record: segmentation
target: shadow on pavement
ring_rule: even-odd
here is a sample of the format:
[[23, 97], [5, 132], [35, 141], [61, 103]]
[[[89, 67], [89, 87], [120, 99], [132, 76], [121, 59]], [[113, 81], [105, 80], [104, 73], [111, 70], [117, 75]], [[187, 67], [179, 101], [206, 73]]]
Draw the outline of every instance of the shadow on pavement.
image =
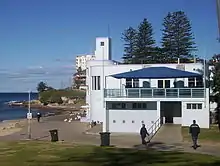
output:
[[50, 135], [46, 135], [41, 137], [35, 138], [32, 140], [40, 140], [50, 137]]

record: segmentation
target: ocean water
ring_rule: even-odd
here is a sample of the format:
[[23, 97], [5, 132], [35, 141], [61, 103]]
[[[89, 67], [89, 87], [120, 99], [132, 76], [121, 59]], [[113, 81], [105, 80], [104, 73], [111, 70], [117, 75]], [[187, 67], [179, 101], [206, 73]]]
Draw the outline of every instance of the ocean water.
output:
[[[28, 101], [28, 93], [0, 93], [0, 121], [7, 120], [12, 120], [17, 119], [26, 118], [26, 117], [28, 110], [27, 108], [18, 107], [14, 107], [8, 106], [7, 102], [14, 101]], [[47, 113], [45, 111], [41, 111], [36, 109], [32, 109], [33, 116], [36, 116], [36, 114], [38, 111], [43, 114]], [[31, 100], [39, 98], [37, 93], [31, 93]]]

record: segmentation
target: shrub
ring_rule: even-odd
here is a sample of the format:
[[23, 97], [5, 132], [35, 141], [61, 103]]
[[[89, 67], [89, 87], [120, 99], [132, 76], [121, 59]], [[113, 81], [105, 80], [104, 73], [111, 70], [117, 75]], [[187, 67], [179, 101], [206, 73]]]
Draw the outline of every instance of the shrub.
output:
[[53, 103], [55, 103], [62, 104], [63, 102], [61, 98], [61, 97], [74, 98], [85, 98], [86, 93], [85, 91], [75, 90], [46, 90], [48, 91], [40, 92], [39, 97], [40, 102], [44, 104]]
[[50, 103], [55, 103], [62, 104], [63, 102], [63, 101], [60, 95], [58, 94], [53, 94], [50, 98]]

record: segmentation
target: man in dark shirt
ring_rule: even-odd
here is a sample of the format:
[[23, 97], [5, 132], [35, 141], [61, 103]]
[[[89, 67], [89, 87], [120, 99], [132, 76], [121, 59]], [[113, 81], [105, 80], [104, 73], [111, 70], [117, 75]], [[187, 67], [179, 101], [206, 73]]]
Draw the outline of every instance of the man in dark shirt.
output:
[[[143, 125], [142, 123], [142, 126], [140, 130], [140, 134], [143, 146], [144, 145], [146, 145], [147, 141], [146, 143], [145, 139], [148, 134], [149, 137], [149, 133], [148, 133], [146, 128], [144, 123]], [[149, 142], [149, 141], [148, 140], [148, 142]]]
[[198, 146], [197, 142], [199, 133], [200, 133], [200, 128], [198, 124], [196, 124], [196, 120], [193, 120], [193, 124], [191, 126], [190, 124], [189, 131], [190, 135], [191, 134], [193, 143], [193, 147], [195, 150]]
[[42, 116], [40, 112], [38, 112], [37, 115], [37, 121], [40, 122], [40, 120], [41, 116]]

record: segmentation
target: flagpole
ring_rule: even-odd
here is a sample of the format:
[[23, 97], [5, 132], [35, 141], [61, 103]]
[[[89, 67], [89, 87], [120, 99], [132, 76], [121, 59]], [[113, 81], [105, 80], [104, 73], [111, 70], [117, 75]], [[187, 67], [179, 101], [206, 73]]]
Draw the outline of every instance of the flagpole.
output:
[[103, 94], [102, 99], [103, 97], [103, 103], [104, 115], [103, 128], [103, 132], [107, 132], [107, 110], [105, 108], [105, 102], [104, 97], [105, 97], [104, 95], [105, 87], [104, 88], [105, 84], [104, 80], [105, 82], [104, 75], [105, 77], [104, 70], [104, 48], [102, 45], [102, 82]]
[[205, 103], [204, 101], [205, 105], [204, 103], [204, 108], [206, 108], [206, 94], [207, 96], [206, 91], [206, 58], [205, 60], [206, 55], [204, 55], [203, 62], [203, 67], [204, 69], [203, 70], [204, 74], [203, 72], [204, 82], [204, 95]]

